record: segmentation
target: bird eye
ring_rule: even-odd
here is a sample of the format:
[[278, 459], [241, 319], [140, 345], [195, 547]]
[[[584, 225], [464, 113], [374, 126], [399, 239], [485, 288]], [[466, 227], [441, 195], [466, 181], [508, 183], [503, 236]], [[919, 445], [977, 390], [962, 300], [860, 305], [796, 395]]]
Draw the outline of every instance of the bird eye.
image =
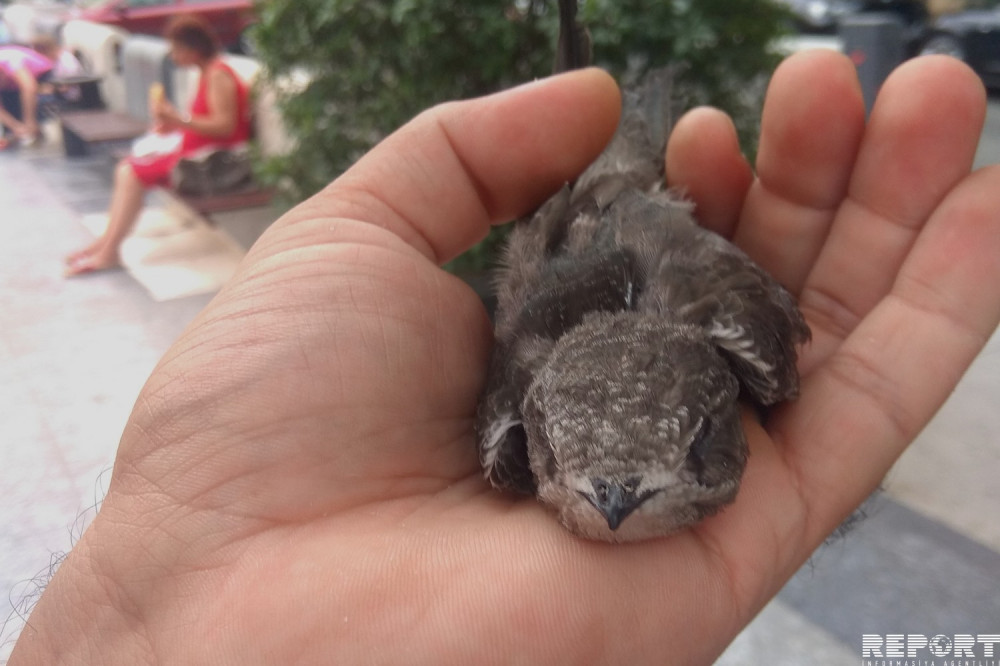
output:
[[629, 494], [633, 494], [637, 491], [639, 484], [639, 479], [634, 478], [630, 478], [624, 482], [623, 487], [624, 491]]
[[593, 484], [597, 499], [601, 502], [606, 502], [609, 497], [609, 485], [603, 481], [595, 481]]

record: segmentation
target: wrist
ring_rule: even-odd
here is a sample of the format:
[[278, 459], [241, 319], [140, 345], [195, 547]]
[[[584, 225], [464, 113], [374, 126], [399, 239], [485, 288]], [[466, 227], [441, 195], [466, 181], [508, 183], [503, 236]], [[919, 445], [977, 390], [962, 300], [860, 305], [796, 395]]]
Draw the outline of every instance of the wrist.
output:
[[10, 666], [29, 666], [60, 663], [141, 664], [151, 663], [151, 650], [143, 638], [146, 634], [138, 613], [128, 609], [127, 597], [88, 544], [93, 537], [95, 524], [68, 555], [51, 580], [33, 610], [15, 646], [9, 662]]

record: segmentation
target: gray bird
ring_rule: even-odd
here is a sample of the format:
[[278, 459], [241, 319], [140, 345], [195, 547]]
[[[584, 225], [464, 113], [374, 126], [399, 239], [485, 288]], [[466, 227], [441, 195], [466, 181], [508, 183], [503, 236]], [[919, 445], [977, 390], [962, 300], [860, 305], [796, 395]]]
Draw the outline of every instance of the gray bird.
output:
[[[664, 188], [664, 151], [669, 124], [670, 70], [651, 72], [637, 89], [626, 94], [621, 122], [609, 146], [574, 184], [567, 184], [528, 219], [515, 223], [498, 277], [495, 345], [476, 423], [480, 461], [486, 478], [495, 488], [531, 494], [556, 511], [563, 525], [581, 537], [609, 541], [630, 541], [662, 536], [712, 515], [735, 498], [746, 462], [747, 446], [740, 422], [739, 399], [764, 407], [797, 396], [796, 347], [811, 335], [791, 295], [730, 242], [696, 224], [691, 203]], [[561, 0], [562, 26], [561, 50], [581, 49], [567, 33], [582, 34], [571, 15], [576, 2]], [[560, 56], [572, 67], [578, 56]]]

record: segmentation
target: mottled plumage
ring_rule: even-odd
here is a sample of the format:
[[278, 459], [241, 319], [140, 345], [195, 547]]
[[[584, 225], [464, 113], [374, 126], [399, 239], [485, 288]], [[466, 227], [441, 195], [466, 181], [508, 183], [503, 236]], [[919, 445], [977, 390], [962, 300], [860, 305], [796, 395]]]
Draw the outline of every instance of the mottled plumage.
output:
[[648, 75], [640, 88], [627, 95], [622, 120], [612, 143], [575, 183], [566, 186], [512, 231], [499, 278], [494, 351], [477, 421], [480, 458], [486, 478], [497, 488], [532, 494], [554, 509], [568, 529], [587, 538], [623, 541], [661, 536], [711, 515], [735, 497], [748, 455], [737, 403], [741, 395], [760, 405], [770, 405], [797, 395], [796, 347], [810, 335], [792, 297], [733, 244], [695, 224], [691, 204], [664, 188], [663, 161], [670, 94], [670, 72], [662, 70]]

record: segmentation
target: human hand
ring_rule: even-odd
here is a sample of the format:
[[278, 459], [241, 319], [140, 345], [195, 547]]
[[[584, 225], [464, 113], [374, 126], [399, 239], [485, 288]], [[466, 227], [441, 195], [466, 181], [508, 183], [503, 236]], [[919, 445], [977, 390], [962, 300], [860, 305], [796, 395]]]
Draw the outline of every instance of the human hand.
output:
[[158, 133], [164, 133], [169, 132], [183, 128], [185, 124], [185, 120], [180, 112], [168, 101], [162, 97], [158, 97], [155, 102], [151, 103], [150, 111], [152, 115], [154, 131]]
[[537, 502], [493, 493], [481, 478], [471, 426], [491, 340], [488, 321], [472, 291], [436, 267], [484, 235], [489, 225], [527, 212], [594, 158], [614, 130], [619, 99], [609, 78], [593, 70], [574, 73], [484, 99], [437, 107], [398, 131], [331, 186], [275, 223], [252, 249], [237, 275], [166, 354], [147, 384], [127, 425], [103, 510], [43, 594], [10, 664], [53, 663], [70, 654], [92, 663], [338, 663], [383, 662], [706, 663], [715, 657], [827, 535], [871, 490], [952, 388], [1000, 318], [1000, 234], [992, 212], [1000, 203], [1000, 170], [967, 175], [984, 113], [983, 87], [956, 61], [934, 58], [907, 63], [887, 84], [867, 130], [853, 66], [840, 55], [816, 53], [793, 57], [776, 74], [765, 112], [757, 182], [740, 156], [730, 123], [716, 112], [699, 110], [681, 120], [668, 151], [669, 178], [688, 189], [707, 225], [734, 238], [801, 299], [815, 337], [802, 356], [802, 397], [775, 412], [765, 428], [746, 418], [751, 454], [740, 495], [722, 514], [666, 539], [621, 546], [573, 538]]

